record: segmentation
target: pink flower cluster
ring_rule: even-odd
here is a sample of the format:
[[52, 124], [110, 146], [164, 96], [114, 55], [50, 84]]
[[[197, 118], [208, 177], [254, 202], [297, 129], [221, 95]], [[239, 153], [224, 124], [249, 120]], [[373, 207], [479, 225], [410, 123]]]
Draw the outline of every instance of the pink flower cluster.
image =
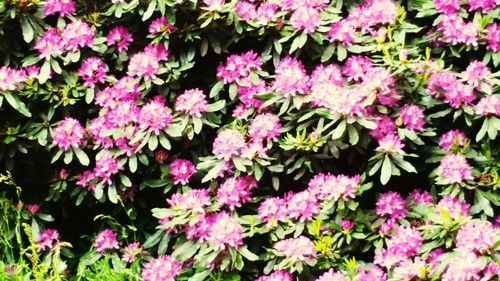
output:
[[448, 71], [435, 71], [429, 78], [427, 87], [431, 96], [438, 98], [444, 96], [444, 101], [454, 108], [459, 108], [463, 104], [471, 104], [476, 98], [473, 91], [473, 87], [459, 80], [456, 75], [452, 72]]
[[202, 243], [207, 242], [217, 249], [224, 250], [230, 247], [237, 249], [243, 244], [243, 230], [240, 224], [226, 212], [220, 212], [204, 216], [193, 226], [189, 225], [186, 225], [186, 234], [189, 239], [197, 238]]
[[95, 239], [94, 246], [98, 252], [103, 253], [107, 251], [108, 250], [119, 249], [119, 247], [117, 239], [117, 234], [113, 231], [110, 229], [105, 229], [97, 235]]
[[247, 52], [240, 55], [230, 55], [227, 59], [225, 65], [218, 66], [217, 71], [217, 78], [224, 81], [224, 83], [232, 83], [242, 79], [248, 78], [253, 71], [261, 70], [262, 63], [263, 63], [259, 55], [252, 50]]
[[142, 280], [147, 281], [175, 281], [175, 279], [180, 273], [182, 269], [182, 264], [174, 259], [173, 257], [167, 255], [163, 255], [151, 260], [146, 264], [142, 270]]
[[461, 201], [454, 197], [447, 195], [440, 200], [436, 206], [436, 213], [439, 214], [442, 212], [447, 212], [451, 218], [456, 219], [469, 216], [470, 205], [464, 201]]
[[376, 206], [375, 213], [380, 216], [388, 218], [390, 220], [397, 220], [401, 219], [405, 217], [407, 212], [406, 206], [404, 200], [400, 194], [394, 191], [390, 191], [380, 195], [376, 202]]
[[276, 3], [266, 2], [261, 3], [257, 8], [255, 3], [244, 1], [238, 1], [235, 7], [236, 12], [240, 18], [246, 21], [251, 21], [256, 22], [262, 25], [266, 25], [270, 22], [275, 21], [277, 12], [279, 7]]
[[451, 43], [452, 45], [463, 44], [471, 46], [478, 46], [479, 34], [479, 27], [476, 23], [472, 22], [465, 22], [461, 17], [456, 14], [447, 14], [443, 15], [442, 19], [437, 28], [441, 31], [443, 41], [447, 43]]
[[402, 154], [404, 153], [403, 149], [405, 146], [401, 139], [397, 134], [393, 133], [389, 134], [387, 134], [387, 135], [378, 140], [378, 147], [374, 150], [388, 154]]
[[338, 42], [345, 46], [351, 46], [354, 40], [356, 33], [359, 32], [363, 34], [368, 32], [375, 34], [378, 32], [377, 27], [381, 25], [394, 23], [397, 13], [397, 6], [393, 1], [388, 0], [375, 1], [371, 0], [369, 1], [365, 1], [367, 5], [363, 5], [356, 7], [350, 11], [349, 15], [339, 21], [332, 24], [329, 31], [328, 36], [331, 42]]
[[165, 106], [165, 98], [159, 95], [157, 95], [144, 105], [142, 107], [138, 116], [137, 122], [139, 126], [139, 128], [147, 130], [155, 135], [159, 135], [161, 130], [167, 127], [171, 124], [173, 118], [169, 108]]
[[60, 236], [60, 235], [56, 229], [46, 229], [41, 231], [37, 240], [36, 241], [37, 247], [37, 251], [40, 252], [47, 250], [52, 250], [55, 245], [59, 242]]
[[500, 95], [496, 94], [491, 95], [483, 96], [475, 106], [475, 112], [477, 115], [486, 116], [499, 116], [500, 114]]
[[439, 143], [440, 148], [446, 151], [450, 151], [454, 144], [455, 145], [459, 147], [460, 147], [464, 146], [466, 139], [466, 137], [464, 133], [458, 130], [450, 130], [442, 135], [440, 138]]
[[465, 249], [469, 251], [473, 251], [481, 255], [491, 253], [493, 249], [494, 244], [496, 243], [500, 233], [500, 229], [498, 227], [494, 227], [492, 223], [488, 221], [476, 220], [472, 220], [462, 225], [457, 234], [456, 240], [456, 244], [457, 248], [461, 248]]
[[374, 259], [374, 263], [383, 267], [391, 268], [401, 263], [416, 254], [416, 253], [420, 248], [423, 242], [423, 238], [420, 232], [416, 228], [409, 226], [398, 226], [396, 229], [395, 234], [389, 239], [387, 248], [383, 249], [376, 254]]
[[108, 70], [108, 66], [99, 58], [95, 57], [89, 57], [83, 61], [78, 71], [78, 75], [83, 79], [85, 86], [90, 87], [94, 87], [98, 83], [105, 83], [106, 74]]
[[213, 154], [219, 159], [223, 159], [227, 161], [231, 159], [232, 157], [237, 156], [241, 154], [243, 148], [245, 147], [246, 143], [245, 137], [238, 131], [233, 129], [226, 129], [219, 132], [216, 138], [213, 143]]
[[300, 262], [305, 262], [310, 261], [317, 256], [317, 252], [314, 243], [308, 238], [304, 236], [300, 236], [296, 238], [292, 238], [281, 240], [274, 244], [273, 248], [277, 253], [278, 256], [286, 257], [291, 263]]
[[53, 143], [57, 145], [61, 150], [67, 151], [71, 147], [77, 148], [82, 144], [84, 135], [85, 134], [85, 130], [78, 120], [74, 119], [70, 117], [67, 117], [57, 125], [52, 131], [52, 135]]
[[141, 243], [139, 242], [135, 242], [128, 245], [123, 249], [122, 260], [127, 263], [131, 263], [136, 260], [137, 256], [142, 254], [145, 252], [144, 251], [141, 246]]
[[347, 200], [354, 199], [356, 195], [356, 188], [360, 183], [360, 176], [358, 175], [351, 177], [344, 175], [340, 175], [336, 176], [331, 174], [325, 174], [321, 173], [314, 176], [309, 182], [308, 189], [312, 194], [316, 195], [319, 200], [331, 200], [336, 201], [340, 199], [347, 201]]
[[174, 182], [174, 184], [178, 184], [187, 185], [191, 176], [195, 174], [196, 173], [196, 169], [194, 164], [190, 161], [185, 159], [175, 159], [177, 160], [173, 160], [170, 164], [170, 174], [172, 175]]
[[52, 15], [59, 13], [62, 16], [67, 16], [74, 13], [76, 9], [74, 0], [46, 0], [44, 3], [43, 10], [44, 12], [47, 16]]
[[415, 131], [422, 131], [425, 123], [423, 110], [421, 108], [414, 104], [408, 104], [400, 108], [400, 117], [405, 127], [410, 130]]
[[453, 184], [460, 183], [466, 180], [473, 180], [472, 170], [467, 161], [465, 157], [461, 154], [448, 154], [443, 157], [438, 168], [438, 174], [443, 180], [443, 184]]
[[151, 34], [164, 33], [168, 33], [172, 32], [175, 28], [172, 24], [169, 23], [167, 18], [165, 17], [161, 17], [152, 21], [148, 29], [149, 33]]
[[141, 52], [135, 54], [131, 57], [128, 65], [128, 69], [127, 74], [130, 76], [135, 76], [142, 77], [146, 80], [155, 80], [160, 71], [160, 63], [167, 60], [169, 56], [169, 51], [165, 49], [164, 44], [158, 44], [154, 45], [149, 45]]
[[259, 277], [254, 281], [292, 281], [293, 279], [293, 277], [291, 273], [287, 271], [283, 270], [277, 270], [268, 275]]
[[211, 205], [209, 191], [210, 193], [210, 189], [192, 189], [183, 194], [177, 193], [173, 194], [170, 199], [165, 200], [174, 210], [183, 212], [190, 212], [194, 214], [198, 214], [205, 215], [205, 207]]
[[251, 139], [260, 141], [264, 139], [268, 141], [272, 140], [273, 141], [277, 141], [278, 137], [281, 133], [281, 125], [278, 117], [270, 113], [262, 113], [264, 114], [259, 114], [254, 117], [251, 122], [248, 128], [248, 133]]
[[273, 84], [272, 88], [279, 93], [286, 97], [306, 94], [308, 92], [309, 88], [308, 82], [309, 78], [305, 71], [303, 64], [300, 61], [289, 56], [288, 56], [280, 60], [280, 61], [276, 66], [275, 71], [276, 75]]
[[50, 28], [44, 31], [41, 37], [36, 40], [34, 48], [38, 51], [40, 58], [45, 59], [61, 55], [66, 51], [75, 52], [84, 47], [92, 47], [94, 44], [94, 31], [89, 25], [89, 24], [81, 20], [77, 20], [64, 26], [63, 30], [61, 32], [56, 28]]
[[338, 272], [336, 272], [333, 268], [326, 272], [316, 279], [316, 281], [348, 281], [348, 280], [342, 273]]
[[28, 78], [26, 72], [22, 69], [18, 69], [18, 70], [11, 68], [7, 66], [4, 66], [0, 67], [0, 91], [12, 91], [21, 86]]
[[111, 46], [116, 45], [117, 49], [119, 52], [123, 52], [128, 50], [128, 46], [133, 42], [133, 38], [131, 33], [128, 30], [128, 29], [122, 26], [116, 26], [111, 29], [106, 37], [106, 42], [108, 46]]
[[197, 117], [201, 117], [207, 110], [208, 104], [205, 95], [201, 89], [195, 88], [197, 89], [185, 90], [184, 93], [178, 96], [175, 103], [175, 110], [182, 112], [191, 116]]
[[228, 206], [232, 210], [239, 207], [244, 203], [250, 201], [251, 197], [250, 197], [252, 189], [257, 188], [257, 181], [251, 176], [242, 176], [238, 177], [233, 177], [226, 179], [223, 183], [218, 186], [217, 191], [217, 200], [220, 206]]

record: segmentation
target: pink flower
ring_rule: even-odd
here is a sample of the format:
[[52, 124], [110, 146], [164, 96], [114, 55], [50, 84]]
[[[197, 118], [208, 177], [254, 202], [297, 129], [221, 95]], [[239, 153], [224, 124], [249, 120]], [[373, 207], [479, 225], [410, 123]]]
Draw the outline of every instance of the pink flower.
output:
[[308, 5], [304, 5], [293, 11], [293, 12], [290, 18], [290, 22], [293, 29], [298, 30], [303, 30], [305, 34], [312, 33], [317, 29], [321, 22], [320, 10], [314, 7]]
[[75, 2], [72, 0], [46, 0], [43, 8], [44, 12], [48, 17], [48, 15], [52, 15], [58, 13], [62, 16], [66, 16], [71, 14], [75, 12], [76, 8], [75, 7]]
[[443, 281], [454, 281], [458, 280], [462, 281], [471, 280], [480, 280], [480, 273], [485, 264], [483, 260], [477, 256], [472, 252], [466, 250], [462, 250], [457, 253], [449, 263], [445, 273], [441, 276]]
[[1, 67], [0, 68], [0, 91], [12, 91], [19, 87], [20, 86], [25, 82], [27, 78], [26, 73], [22, 70], [16, 70], [11, 68], [7, 66], [3, 66]]
[[500, 267], [497, 262], [493, 261], [487, 265], [483, 271], [483, 279], [485, 280], [489, 280], [494, 278], [492, 277], [499, 276], [500, 274]]
[[298, 94], [301, 95], [305, 95], [309, 90], [309, 78], [306, 73], [303, 64], [299, 61], [289, 56], [288, 56], [280, 60], [280, 61], [276, 66], [275, 71], [276, 75], [273, 84], [273, 89], [281, 94], [286, 97], [295, 96]]
[[494, 52], [496, 52], [500, 51], [500, 24], [494, 22], [486, 26], [486, 40], [487, 44], [486, 48]]
[[355, 34], [353, 31], [356, 27], [353, 21], [346, 18], [332, 24], [329, 31], [327, 35], [331, 42], [338, 42], [344, 46], [351, 46], [355, 38]]
[[377, 215], [382, 216], [386, 216], [392, 219], [398, 220], [404, 218], [407, 212], [404, 200], [399, 193], [392, 191], [381, 194], [377, 200], [376, 205], [376, 209], [375, 211]]
[[103, 150], [103, 152], [97, 160], [96, 158], [96, 163], [95, 167], [93, 171], [95, 177], [100, 177], [103, 183], [112, 184], [111, 176], [117, 173], [124, 168], [119, 164], [117, 159], [113, 158], [108, 150]]
[[372, 265], [369, 270], [364, 269], [362, 268], [358, 269], [358, 272], [356, 273], [357, 277], [357, 281], [386, 281], [387, 277], [386, 273], [376, 265]]
[[285, 197], [287, 204], [287, 212], [289, 217], [298, 221], [304, 222], [305, 221], [309, 221], [313, 219], [315, 215], [319, 213], [320, 209], [320, 202], [310, 191], [307, 190], [296, 193], [289, 192]]
[[348, 281], [348, 279], [340, 272], [335, 272], [335, 270], [333, 268], [326, 272], [316, 279], [316, 281]]
[[438, 175], [443, 178], [443, 183], [448, 184], [462, 183], [465, 180], [473, 180], [472, 170], [467, 161], [465, 157], [461, 154], [449, 154], [443, 157], [438, 168]]
[[458, 130], [450, 130], [442, 135], [440, 138], [439, 143], [440, 148], [446, 151], [450, 151], [453, 145], [460, 147], [464, 146], [466, 138], [465, 134], [462, 132]]
[[396, 228], [396, 232], [390, 239], [388, 243], [388, 248], [394, 248], [398, 251], [402, 253], [407, 257], [415, 255], [420, 248], [424, 240], [420, 231], [416, 228], [411, 226], [407, 226], [401, 225]]
[[259, 140], [263, 139], [276, 141], [279, 139], [277, 138], [281, 133], [281, 125], [278, 117], [272, 114], [268, 113], [264, 113], [258, 115], [254, 117], [250, 124], [248, 128], [248, 133], [251, 139]]
[[169, 33], [175, 29], [175, 27], [169, 23], [167, 18], [165, 17], [161, 17], [152, 21], [148, 29], [150, 34], [162, 33], [165, 32]]
[[235, 12], [237, 13], [240, 18], [246, 21], [255, 20], [257, 16], [257, 11], [255, 5], [251, 3], [244, 1], [238, 1], [236, 4], [235, 8]]
[[429, 78], [427, 87], [431, 96], [438, 98], [442, 96], [441, 92], [448, 91], [458, 83], [461, 83], [457, 79], [456, 74], [450, 71], [445, 70], [443, 71], [437, 71], [433, 72]]
[[382, 140], [385, 136], [390, 135], [396, 135], [396, 126], [394, 120], [390, 117], [386, 115], [381, 115], [376, 119], [372, 120], [376, 123], [376, 128], [371, 130], [370, 131], [369, 133], [371, 137], [372, 137], [378, 141]]
[[456, 219], [469, 216], [469, 213], [470, 205], [464, 201], [460, 201], [457, 199], [448, 195], [446, 195], [440, 200], [436, 206], [436, 213], [439, 214], [442, 212], [447, 212], [451, 218]]
[[414, 104], [407, 104], [400, 109], [400, 118], [402, 119], [403, 123], [407, 129], [414, 131], [421, 131], [423, 130], [423, 126], [425, 123], [423, 110], [421, 108]]
[[203, 4], [205, 4], [207, 9], [207, 10], [212, 11], [219, 11], [222, 7], [224, 4], [224, 0], [203, 0]]
[[395, 274], [399, 280], [412, 280], [415, 278], [425, 278], [425, 276], [422, 276], [422, 273], [425, 272], [427, 264], [422, 260], [418, 257], [413, 260], [409, 259], [404, 261], [396, 268], [395, 269]]
[[342, 229], [342, 230], [347, 231], [351, 231], [355, 226], [355, 222], [351, 220], [342, 220], [340, 224]]
[[117, 234], [113, 231], [110, 229], [105, 229], [97, 235], [94, 244], [95, 247], [98, 252], [103, 253], [109, 250], [115, 249], [119, 249], [119, 247], [117, 239]]
[[61, 33], [61, 37], [64, 43], [65, 49], [66, 50], [74, 52], [78, 51], [81, 48], [86, 46], [88, 47], [92, 47], [94, 43], [94, 32], [89, 25], [85, 22], [81, 20], [77, 20], [73, 22], [66, 25]]
[[104, 89], [96, 94], [95, 100], [95, 104], [107, 108], [114, 108], [121, 104], [121, 102], [132, 102], [140, 95], [138, 83], [131, 77], [125, 76], [119, 80], [113, 85]]
[[484, 116], [488, 116], [492, 115], [495, 116], [499, 116], [500, 114], [500, 95], [495, 94], [493, 95], [488, 95], [481, 98], [475, 107], [475, 113], [478, 115]]
[[157, 78], [156, 75], [159, 72], [160, 64], [158, 60], [152, 53], [148, 52], [139, 52], [132, 56], [129, 62], [127, 74], [133, 76], [144, 77], [145, 80], [153, 80]]
[[434, 0], [434, 4], [438, 12], [446, 14], [455, 14], [459, 11], [461, 2], [461, 0]]
[[244, 148], [246, 144], [244, 136], [236, 130], [232, 129], [226, 129], [220, 132], [219, 132], [213, 144], [213, 154], [219, 159], [230, 160], [234, 156], [238, 156], [243, 148]]
[[87, 170], [82, 173], [77, 175], [76, 178], [77, 179], [76, 184], [88, 190], [93, 190], [95, 187], [95, 185], [91, 182], [96, 178], [94, 173], [91, 171]]
[[432, 205], [433, 203], [433, 199], [431, 195], [428, 191], [424, 191], [420, 189], [414, 189], [408, 196], [407, 198], [411, 200], [412, 203], [417, 204], [428, 205]]
[[[481, 88], [486, 87], [491, 90], [492, 83], [491, 78], [491, 72], [489, 68], [485, 64], [480, 61], [473, 61], [469, 63], [467, 68], [463, 73], [463, 77], [466, 83], [474, 87], [478, 90], [484, 90]], [[483, 85], [479, 84], [484, 81]]]
[[235, 221], [227, 212], [221, 212], [214, 215], [213, 222], [210, 226], [209, 230], [209, 234], [207, 238], [207, 242], [211, 244], [217, 249], [223, 250], [231, 247], [236, 249], [240, 247], [243, 243], [243, 230], [240, 224]]
[[41, 252], [47, 250], [52, 250], [55, 245], [59, 242], [60, 236], [57, 230], [55, 229], [46, 229], [41, 231], [39, 236], [37, 240], [36, 239], [37, 248], [37, 252]]
[[277, 252], [278, 256], [283, 256], [288, 259], [289, 259], [291, 263], [300, 262], [307, 262], [313, 260], [317, 256], [316, 249], [313, 242], [305, 236], [300, 236], [296, 238], [292, 238], [281, 240], [275, 244], [274, 243], [273, 249]]
[[174, 184], [178, 184], [187, 185], [191, 176], [195, 174], [196, 173], [196, 169], [194, 164], [190, 161], [185, 159], [177, 159], [173, 161], [172, 161], [170, 165], [170, 174], [173, 176]]
[[241, 204], [250, 201], [251, 190], [257, 187], [257, 183], [255, 179], [251, 176], [242, 176], [240, 177], [233, 177], [228, 179], [218, 186], [217, 191], [217, 200], [221, 206], [227, 205], [232, 211], [237, 207], [241, 207]]
[[129, 44], [134, 41], [133, 40], [132, 34], [128, 31], [128, 29], [122, 26], [117, 26], [112, 29], [109, 32], [106, 38], [107, 42], [108, 45], [111, 46], [116, 45], [119, 52], [127, 51]]
[[123, 127], [133, 122], [137, 122], [141, 111], [139, 107], [132, 101], [127, 101], [125, 102], [119, 103], [113, 108], [106, 112], [105, 117], [105, 121], [113, 128]]
[[442, 32], [442, 39], [447, 43], [451, 43], [452, 45], [456, 45], [460, 43], [471, 46], [478, 46], [479, 26], [473, 22], [465, 23], [461, 17], [456, 14], [447, 14], [443, 16], [441, 21], [438, 25], [439, 30]]
[[49, 59], [50, 57], [54, 57], [62, 54], [65, 47], [64, 41], [60, 35], [58, 30], [55, 28], [50, 28], [43, 32], [42, 36], [36, 40], [34, 47], [38, 52], [41, 59]]
[[191, 212], [195, 214], [205, 214], [205, 207], [211, 205], [209, 191], [210, 193], [210, 189], [191, 189], [183, 194], [177, 193], [173, 194], [170, 199], [166, 200], [169, 205], [175, 210], [186, 212]]
[[39, 212], [40, 206], [39, 204], [29, 204], [26, 206], [26, 210], [33, 215], [37, 214]]
[[468, 0], [469, 10], [470, 11], [481, 9], [483, 14], [497, 7], [498, 6], [500, 6], [500, 1], [496, 0]]
[[167, 255], [163, 255], [151, 260], [146, 264], [142, 270], [142, 280], [147, 281], [175, 281], [176, 276], [181, 272], [182, 268], [182, 264], [174, 259], [173, 257]]
[[461, 226], [457, 234], [456, 241], [456, 248], [464, 248], [470, 251], [475, 251], [480, 254], [483, 255], [491, 252], [495, 243], [497, 242], [497, 237], [499, 233], [499, 229], [494, 227], [492, 223], [488, 221], [473, 220], [468, 222]]
[[254, 281], [292, 281], [293, 279], [293, 277], [291, 273], [287, 271], [283, 270], [277, 270], [268, 275], [264, 276], [261, 276]]
[[85, 131], [83, 127], [79, 122], [79, 121], [70, 117], [67, 117], [57, 125], [52, 131], [52, 135], [53, 143], [57, 145], [61, 150], [67, 151], [71, 147], [77, 148], [82, 144]]
[[89, 57], [83, 61], [78, 71], [78, 75], [84, 80], [84, 85], [88, 87], [94, 87], [98, 83], [104, 83], [105, 81], [106, 73], [108, 69], [107, 65], [99, 58], [95, 57]]
[[217, 78], [222, 80], [226, 83], [232, 83], [242, 78], [248, 77], [252, 71], [256, 70], [260, 70], [263, 62], [258, 54], [251, 50], [247, 52], [240, 55], [232, 55], [227, 58], [226, 65], [220, 65], [217, 69]]
[[145, 252], [144, 251], [141, 247], [141, 243], [139, 242], [135, 242], [128, 245], [123, 249], [122, 260], [127, 263], [131, 263], [136, 260], [137, 256], [142, 254]]
[[355, 198], [356, 192], [356, 188], [360, 183], [360, 176], [358, 175], [351, 177], [343, 175], [339, 175], [337, 176], [329, 174], [324, 174], [320, 173], [315, 176], [309, 181], [308, 190], [313, 194], [320, 200], [331, 200], [336, 201], [340, 199], [347, 200]]
[[182, 94], [177, 97], [175, 104], [175, 110], [180, 111], [186, 114], [197, 117], [201, 117], [203, 113], [206, 112], [208, 107], [207, 102], [205, 95], [201, 89], [195, 88], [196, 89], [187, 90]]
[[398, 135], [394, 134], [390, 134], [377, 141], [378, 142], [378, 146], [375, 150], [388, 154], [402, 154], [404, 153], [403, 149], [404, 145]]
[[286, 221], [288, 214], [286, 208], [286, 201], [280, 198], [276, 197], [267, 197], [260, 205], [258, 211], [258, 215], [259, 219], [267, 223], [268, 227], [275, 227], [279, 221]]
[[149, 102], [142, 106], [140, 113], [138, 117], [138, 121], [140, 128], [145, 129], [155, 134], [155, 135], [159, 135], [161, 130], [162, 130], [170, 125], [173, 119], [172, 115], [170, 112], [169, 108], [165, 106], [165, 99], [161, 96], [158, 95], [153, 98]]

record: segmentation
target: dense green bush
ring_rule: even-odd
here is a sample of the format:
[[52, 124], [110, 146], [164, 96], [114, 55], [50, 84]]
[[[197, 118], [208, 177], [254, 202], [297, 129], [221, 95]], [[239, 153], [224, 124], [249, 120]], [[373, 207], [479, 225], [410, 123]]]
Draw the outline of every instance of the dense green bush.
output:
[[238, 1], [128, 0], [4, 0], [0, 2], [0, 215], [0, 280], [320, 280], [498, 280], [500, 251], [499, 181], [500, 79], [500, 0], [419, 0], [396, 2], [392, 0], [341, 1], [301, 0]]

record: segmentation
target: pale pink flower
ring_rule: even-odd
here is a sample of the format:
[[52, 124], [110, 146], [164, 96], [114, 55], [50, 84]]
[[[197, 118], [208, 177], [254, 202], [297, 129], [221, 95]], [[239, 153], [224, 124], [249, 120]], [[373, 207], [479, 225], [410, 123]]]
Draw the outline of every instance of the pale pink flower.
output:
[[316, 249], [313, 242], [308, 238], [304, 236], [300, 236], [296, 238], [292, 238], [281, 240], [274, 244], [273, 249], [277, 252], [279, 256], [285, 257], [293, 263], [298, 262], [307, 262], [313, 260], [317, 256]]
[[207, 238], [207, 242], [211, 244], [217, 249], [223, 250], [231, 247], [236, 249], [240, 247], [243, 243], [243, 230], [240, 224], [235, 221], [227, 212], [221, 212], [214, 215], [213, 222], [210, 227], [209, 234]]
[[446, 151], [450, 151], [453, 145], [458, 145], [456, 146], [460, 147], [464, 146], [466, 139], [466, 137], [464, 133], [458, 130], [450, 130], [442, 135], [440, 138], [439, 143], [440, 148]]
[[460, 183], [466, 180], [473, 180], [472, 170], [467, 161], [465, 157], [461, 154], [449, 154], [443, 157], [438, 168], [438, 175], [442, 178], [445, 184], [451, 184]]
[[132, 34], [128, 31], [128, 29], [122, 26], [117, 26], [112, 29], [111, 29], [106, 37], [106, 41], [109, 46], [111, 46], [116, 45], [119, 52], [127, 51], [129, 44], [134, 41], [133, 40]]
[[303, 64], [300, 61], [288, 56], [280, 60], [280, 61], [276, 66], [275, 71], [276, 75], [273, 84], [273, 89], [284, 96], [287, 97], [299, 95], [304, 95], [308, 93], [309, 89], [309, 78], [305, 71]]
[[277, 270], [268, 275], [259, 277], [254, 281], [292, 281], [293, 279], [293, 277], [291, 273], [287, 271], [283, 270]]
[[203, 0], [203, 4], [205, 4], [207, 9], [207, 10], [212, 11], [220, 11], [220, 10], [224, 4], [224, 0]]
[[260, 205], [258, 211], [258, 215], [259, 219], [267, 223], [268, 227], [272, 227], [276, 226], [279, 221], [286, 221], [288, 214], [286, 208], [286, 201], [280, 198], [276, 197], [267, 197]]
[[191, 212], [195, 214], [205, 214], [205, 207], [211, 205], [209, 192], [211, 191], [208, 189], [192, 189], [182, 194], [180, 193], [176, 193], [171, 196], [171, 198], [166, 200], [169, 205], [175, 210], [185, 212]]
[[400, 117], [403, 122], [403, 123], [407, 129], [414, 131], [422, 131], [425, 123], [423, 110], [421, 108], [414, 104], [407, 104], [400, 109]]
[[475, 251], [480, 254], [483, 255], [491, 252], [495, 243], [497, 242], [497, 238], [499, 234], [499, 229], [494, 227], [492, 223], [488, 221], [473, 220], [468, 222], [461, 226], [457, 234], [456, 241], [456, 248], [464, 248], [470, 251]]
[[175, 184], [187, 185], [189, 181], [190, 178], [196, 173], [196, 169], [194, 164], [190, 161], [185, 159], [177, 159], [173, 161], [172, 161], [170, 165], [170, 173], [172, 176]]
[[75, 12], [76, 9], [74, 0], [46, 0], [44, 3], [43, 10], [46, 15], [52, 15], [58, 13], [62, 16], [66, 16], [71, 14]]
[[182, 269], [182, 264], [174, 259], [173, 257], [167, 255], [163, 255], [151, 260], [146, 264], [142, 270], [142, 280], [147, 281], [175, 281], [175, 279], [180, 273]]
[[131, 263], [136, 260], [137, 256], [142, 254], [145, 252], [144, 251], [141, 247], [141, 243], [139, 242], [135, 242], [128, 245], [123, 249], [122, 260], [127, 263]]
[[40, 58], [44, 59], [48, 59], [51, 57], [59, 56], [63, 53], [65, 46], [64, 41], [56, 28], [49, 28], [43, 33], [41, 37], [36, 40], [34, 47], [38, 52]]
[[244, 136], [236, 130], [232, 129], [226, 129], [220, 132], [219, 132], [213, 144], [213, 154], [219, 159], [229, 160], [234, 156], [240, 155], [241, 151], [245, 146], [246, 144]]
[[378, 146], [375, 150], [388, 154], [404, 154], [403, 147], [404, 149], [404, 145], [398, 135], [394, 134], [389, 134], [382, 138], [382, 139], [378, 140]]
[[14, 90], [20, 86], [25, 82], [28, 77], [26, 75], [25, 71], [21, 69], [20, 70], [16, 70], [7, 66], [4, 66], [0, 67], [0, 91], [10, 91]]
[[440, 215], [440, 212], [448, 212], [451, 218], [456, 219], [469, 216], [470, 205], [464, 201], [459, 201], [458, 199], [448, 195], [446, 195], [440, 200], [436, 206], [436, 213]]
[[493, 95], [488, 95], [481, 98], [475, 107], [475, 112], [477, 115], [486, 116], [499, 116], [500, 114], [500, 95], [495, 94]]
[[158, 73], [160, 66], [159, 60], [150, 52], [140, 52], [135, 54], [131, 57], [128, 65], [128, 69], [127, 74], [133, 76], [144, 77], [145, 80], [153, 80], [157, 78], [156, 75]]
[[53, 143], [57, 145], [61, 150], [67, 151], [71, 147], [77, 148], [83, 143], [83, 139], [85, 132], [84, 128], [79, 122], [79, 121], [70, 117], [66, 117], [63, 121], [58, 124], [52, 131], [52, 135]]
[[315, 32], [315, 30], [320, 26], [321, 22], [320, 10], [315, 7], [312, 7], [308, 5], [301, 5], [298, 9], [294, 10], [290, 18], [290, 22], [293, 29], [297, 30], [301, 30], [306, 34]]
[[251, 139], [255, 139], [259, 140], [263, 139], [275, 141], [279, 140], [277, 138], [281, 133], [281, 125], [278, 117], [270, 113], [264, 113], [258, 115], [254, 117], [250, 124], [248, 128], [248, 133]]
[[61, 34], [61, 37], [64, 43], [65, 50], [75, 52], [81, 48], [86, 46], [88, 47], [92, 47], [94, 43], [94, 32], [90, 26], [85, 22], [81, 20], [77, 20], [70, 23], [65, 26]]
[[462, 250], [457, 253], [449, 263], [447, 268], [445, 272], [441, 275], [443, 281], [455, 281], [480, 280], [480, 273], [485, 264], [485, 262], [474, 253], [466, 250]]
[[337, 176], [329, 174], [324, 174], [320, 173], [315, 176], [309, 181], [308, 190], [313, 194], [320, 200], [331, 200], [336, 201], [340, 199], [347, 200], [355, 198], [356, 192], [356, 188], [360, 183], [360, 176], [358, 175], [351, 177], [343, 175], [339, 175]]
[[369, 270], [364, 269], [360, 268], [356, 274], [358, 279], [356, 280], [359, 281], [385, 281], [387, 280], [387, 276], [385, 272], [377, 266], [376, 265], [372, 265]]
[[108, 250], [119, 249], [119, 247], [117, 239], [117, 234], [113, 231], [110, 229], [105, 229], [97, 235], [95, 239], [94, 244], [95, 247], [98, 252], [103, 253], [107, 251]]
[[217, 69], [217, 78], [222, 80], [226, 83], [232, 83], [242, 78], [248, 77], [251, 71], [260, 70], [262, 65], [262, 60], [258, 54], [251, 50], [247, 52], [240, 55], [232, 55], [227, 58], [226, 65], [220, 65]]
[[348, 279], [340, 272], [336, 272], [333, 268], [328, 271], [324, 273], [319, 277], [315, 280], [318, 281], [348, 281]]
[[425, 276], [422, 276], [422, 272], [425, 272], [426, 268], [427, 265], [425, 261], [421, 260], [420, 257], [416, 257], [413, 261], [410, 259], [404, 261], [397, 267], [394, 269], [395, 275], [400, 280], [412, 280], [415, 278], [425, 278]]
[[316, 197], [309, 191], [305, 190], [297, 193], [290, 192], [286, 194], [285, 199], [287, 203], [287, 215], [291, 218], [295, 220], [303, 222], [312, 220], [316, 214], [318, 214], [320, 210], [320, 203]]
[[152, 21], [148, 29], [149, 33], [152, 34], [167, 32], [168, 33], [174, 30], [175, 28], [174, 26], [169, 23], [167, 18], [165, 17], [161, 17]]
[[145, 129], [155, 134], [155, 135], [159, 135], [161, 130], [168, 127], [171, 123], [173, 119], [172, 115], [170, 112], [169, 108], [165, 106], [165, 99], [161, 96], [158, 95], [153, 98], [149, 102], [142, 106], [140, 113], [138, 117], [138, 121], [140, 128]]
[[178, 96], [175, 103], [175, 110], [180, 111], [186, 114], [197, 117], [201, 117], [207, 110], [208, 104], [205, 95], [201, 89], [195, 88], [196, 89], [185, 90], [184, 93]]
[[241, 204], [250, 201], [251, 197], [251, 190], [257, 187], [257, 183], [255, 179], [251, 176], [241, 176], [239, 177], [233, 177], [228, 179], [218, 186], [217, 191], [217, 200], [221, 206], [227, 205], [232, 210], [238, 207], [241, 207]]

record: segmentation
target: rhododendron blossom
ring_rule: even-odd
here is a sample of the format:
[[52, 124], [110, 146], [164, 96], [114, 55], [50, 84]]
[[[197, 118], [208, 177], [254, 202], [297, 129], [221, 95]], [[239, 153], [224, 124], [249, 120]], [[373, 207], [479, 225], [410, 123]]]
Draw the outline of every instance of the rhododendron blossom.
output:
[[172, 256], [164, 255], [147, 262], [142, 271], [142, 280], [147, 281], [175, 281], [176, 278], [180, 273], [182, 269], [182, 264], [176, 260]]
[[284, 256], [292, 262], [298, 262], [309, 261], [313, 259], [317, 254], [315, 246], [311, 240], [304, 236], [300, 236], [296, 238], [291, 238], [279, 241], [273, 245], [273, 249], [276, 250], [279, 256]]
[[78, 120], [74, 119], [70, 117], [67, 117], [52, 130], [52, 138], [54, 143], [61, 149], [67, 151], [71, 147], [77, 148], [82, 144], [85, 131], [83, 127]]
[[199, 89], [190, 89], [192, 90], [187, 90], [182, 94], [177, 97], [175, 104], [175, 110], [197, 117], [201, 117], [203, 113], [207, 112], [208, 105], [204, 93]]
[[229, 160], [232, 156], [238, 156], [241, 152], [242, 149], [245, 145], [245, 141], [244, 136], [237, 131], [233, 129], [225, 129], [219, 133], [213, 143], [213, 152], [215, 156], [219, 159]]
[[173, 161], [172, 161], [170, 165], [170, 172], [173, 177], [174, 183], [175, 184], [180, 184], [184, 185], [188, 184], [190, 177], [196, 173], [196, 169], [194, 164], [190, 161], [185, 159], [177, 159]]
[[459, 154], [448, 154], [442, 159], [438, 168], [438, 175], [443, 178], [444, 184], [451, 184], [460, 183], [466, 180], [473, 180], [472, 170], [469, 165], [466, 159], [463, 155]]
[[94, 244], [95, 247], [98, 252], [103, 253], [107, 251], [108, 250], [119, 249], [118, 241], [117, 240], [117, 234], [113, 231], [110, 229], [105, 229], [97, 235]]

